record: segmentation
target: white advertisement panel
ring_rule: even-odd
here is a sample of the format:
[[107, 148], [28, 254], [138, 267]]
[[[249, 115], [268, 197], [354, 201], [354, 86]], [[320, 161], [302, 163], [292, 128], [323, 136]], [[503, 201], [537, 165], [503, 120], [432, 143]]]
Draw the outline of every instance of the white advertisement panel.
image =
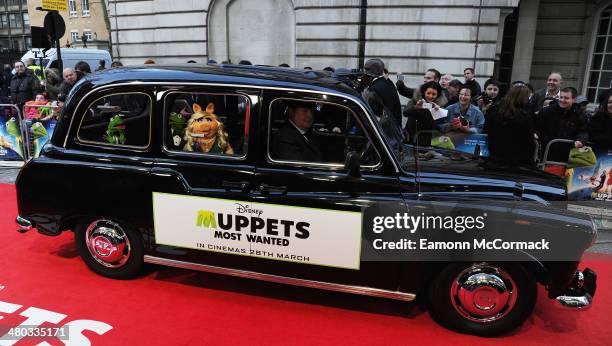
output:
[[362, 216], [361, 212], [353, 212], [278, 205], [153, 192], [153, 205], [155, 240], [157, 244], [202, 250], [310, 264], [355, 269], [359, 269], [361, 248]]

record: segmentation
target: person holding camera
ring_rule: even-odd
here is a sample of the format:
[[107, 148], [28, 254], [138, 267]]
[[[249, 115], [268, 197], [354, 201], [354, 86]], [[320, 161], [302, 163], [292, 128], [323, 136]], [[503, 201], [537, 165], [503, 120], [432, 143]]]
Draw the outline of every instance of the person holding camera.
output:
[[500, 84], [497, 80], [489, 79], [485, 82], [484, 87], [485, 91], [481, 95], [476, 98], [477, 104], [481, 111], [486, 115], [489, 109], [500, 101], [499, 93], [500, 89]]
[[511, 87], [507, 94], [499, 103], [492, 106], [488, 111], [486, 121], [484, 127], [484, 131], [488, 136], [488, 146], [491, 158], [501, 160], [509, 163], [533, 166], [535, 162], [535, 132], [532, 115], [529, 110], [529, 103], [530, 91], [525, 84], [518, 84]]
[[463, 85], [459, 92], [459, 102], [446, 108], [448, 110], [448, 114], [445, 123], [440, 126], [441, 132], [458, 131], [469, 133], [481, 133], [485, 122], [484, 116], [480, 109], [471, 103], [472, 97], [472, 91], [470, 87]]
[[418, 100], [415, 105], [415, 107], [406, 112], [405, 115], [408, 118], [405, 127], [406, 132], [410, 135], [410, 142], [414, 143], [416, 134], [421, 131], [426, 131], [437, 130], [437, 126], [432, 114], [440, 109], [439, 105], [435, 103], [442, 91], [441, 85], [437, 82], [431, 81], [420, 86], [420, 94], [424, 95], [424, 99]]

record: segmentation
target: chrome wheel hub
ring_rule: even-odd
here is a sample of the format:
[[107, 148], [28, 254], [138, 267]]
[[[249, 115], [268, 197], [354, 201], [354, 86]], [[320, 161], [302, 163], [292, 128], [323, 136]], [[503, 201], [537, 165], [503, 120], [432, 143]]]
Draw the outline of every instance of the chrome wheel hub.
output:
[[89, 225], [86, 230], [85, 239], [88, 251], [96, 261], [104, 266], [111, 268], [118, 268], [124, 265], [129, 258], [131, 249], [129, 240], [125, 232], [121, 226], [114, 222], [107, 220], [96, 220]]
[[516, 304], [517, 292], [516, 286], [510, 275], [499, 268], [488, 264], [478, 264], [472, 266], [461, 272], [453, 282], [451, 286], [451, 302], [456, 311], [462, 316], [472, 321], [484, 323], [497, 320], [508, 314]]

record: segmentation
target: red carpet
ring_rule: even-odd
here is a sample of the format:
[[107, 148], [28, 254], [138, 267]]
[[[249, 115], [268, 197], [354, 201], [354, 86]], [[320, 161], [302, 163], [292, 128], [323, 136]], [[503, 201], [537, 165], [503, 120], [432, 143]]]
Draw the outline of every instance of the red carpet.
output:
[[[153, 266], [140, 278], [129, 281], [117, 281], [101, 277], [88, 270], [77, 254], [71, 232], [55, 238], [43, 236], [33, 232], [22, 235], [17, 233], [13, 222], [16, 211], [14, 186], [0, 184], [0, 203], [4, 210], [0, 219], [0, 336], [6, 333], [9, 327], [19, 325], [34, 314], [48, 320], [54, 315], [58, 323], [44, 323], [42, 327], [57, 327], [72, 321], [70, 332], [77, 337], [79, 325], [92, 329], [96, 324], [100, 328], [97, 333], [88, 329], [80, 333], [86, 338], [76, 342], [81, 345], [89, 340], [94, 345], [283, 344], [473, 344], [478, 343], [503, 344], [610, 345], [612, 335], [612, 256], [596, 256], [588, 263], [598, 274], [598, 292], [591, 310], [580, 313], [561, 310], [541, 295], [534, 315], [522, 328], [510, 335], [495, 339], [486, 339], [453, 333], [438, 326], [414, 304], [273, 284]], [[44, 340], [21, 340], [17, 345], [34, 345]], [[50, 338], [43, 339], [53, 345], [63, 345], [60, 340]], [[4, 303], [16, 304], [14, 313], [3, 312], [10, 306]], [[11, 344], [0, 339], [0, 345]]]

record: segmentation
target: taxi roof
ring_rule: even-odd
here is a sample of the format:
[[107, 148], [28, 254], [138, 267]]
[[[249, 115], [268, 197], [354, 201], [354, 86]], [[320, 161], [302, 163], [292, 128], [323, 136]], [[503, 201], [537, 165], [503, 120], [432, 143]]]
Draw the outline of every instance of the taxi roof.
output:
[[298, 69], [262, 66], [238, 65], [208, 65], [191, 63], [178, 65], [143, 65], [109, 69], [87, 75], [85, 79], [94, 84], [94, 88], [103, 85], [127, 82], [189, 82], [194, 83], [201, 82], [272, 87], [324, 91], [333, 91], [359, 97], [358, 93], [340, 80], [332, 78], [331, 74], [324, 71], [313, 71]]

